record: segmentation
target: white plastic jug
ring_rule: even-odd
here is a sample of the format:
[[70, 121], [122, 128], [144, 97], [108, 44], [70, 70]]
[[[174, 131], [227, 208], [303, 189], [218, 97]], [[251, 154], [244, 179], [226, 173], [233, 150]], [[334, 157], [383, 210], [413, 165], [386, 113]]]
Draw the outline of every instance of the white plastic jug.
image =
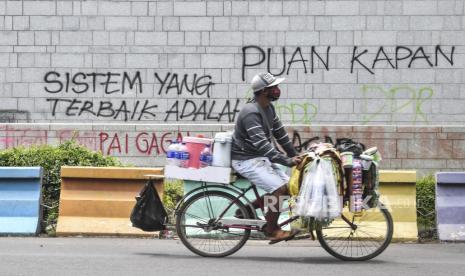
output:
[[217, 133], [214, 138], [213, 157], [212, 166], [223, 167], [230, 167], [231, 165], [231, 154], [232, 136], [232, 132], [220, 132], [222, 133]]

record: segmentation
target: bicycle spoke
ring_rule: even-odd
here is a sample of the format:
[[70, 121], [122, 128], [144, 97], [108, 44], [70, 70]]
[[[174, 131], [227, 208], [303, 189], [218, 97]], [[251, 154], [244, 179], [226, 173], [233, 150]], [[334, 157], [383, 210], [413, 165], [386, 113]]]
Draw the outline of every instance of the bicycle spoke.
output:
[[[216, 255], [217, 254], [224, 254], [243, 244], [250, 234], [250, 230], [235, 228], [224, 228], [217, 224], [218, 216], [224, 212], [222, 218], [233, 218], [236, 210], [241, 210], [243, 216], [247, 217], [244, 207], [236, 202], [232, 197], [220, 195], [220, 192], [207, 192], [194, 198], [194, 200], [188, 200], [186, 204], [182, 209], [182, 217], [180, 220], [184, 222], [177, 226], [183, 229], [179, 232], [183, 233], [181, 239], [184, 244], [188, 245], [188, 248], [192, 248], [204, 254]], [[200, 227], [197, 223], [201, 223]]]
[[324, 227], [324, 229], [351, 229], [350, 225], [349, 227], [344, 227], [340, 226], [342, 227]]
[[194, 218], [200, 220], [204, 223], [208, 223], [208, 220], [205, 220], [198, 216], [185, 213], [187, 214], [184, 214], [192, 218]]
[[335, 219], [329, 226], [320, 228], [319, 239], [326, 250], [338, 258], [349, 259], [362, 259], [371, 258], [379, 254], [385, 248], [392, 237], [392, 222], [388, 212], [377, 209], [371, 209], [358, 215], [353, 214], [344, 209], [343, 213], [346, 219], [354, 224], [356, 228], [349, 227], [346, 222], [341, 218]]

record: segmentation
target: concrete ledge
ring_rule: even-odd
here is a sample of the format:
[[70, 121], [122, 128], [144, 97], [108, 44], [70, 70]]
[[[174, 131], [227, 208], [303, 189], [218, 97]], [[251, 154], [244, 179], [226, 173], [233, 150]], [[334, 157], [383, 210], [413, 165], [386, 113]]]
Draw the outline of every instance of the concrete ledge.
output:
[[9, 179], [16, 178], [37, 179], [43, 178], [42, 177], [42, 173], [43, 175], [42, 169], [39, 167], [3, 167], [1, 168], [0, 169], [0, 178], [11, 178]]
[[436, 174], [436, 183], [440, 185], [454, 184], [458, 184], [465, 185], [465, 172], [441, 172]]
[[394, 230], [393, 239], [396, 241], [416, 241], [418, 238], [417, 215], [416, 208], [416, 171], [404, 171], [382, 170], [380, 172], [380, 186], [381, 200], [386, 206], [392, 215], [394, 223]]
[[398, 170], [400, 171], [392, 170], [381, 170], [380, 175], [380, 182], [385, 183], [416, 183], [416, 171], [404, 170]]
[[61, 169], [61, 178], [86, 178], [109, 179], [146, 179], [145, 175], [154, 174], [163, 174], [163, 168], [131, 168], [109, 167], [77, 167], [63, 166]]
[[39, 167], [2, 167], [0, 170], [0, 234], [37, 235], [40, 231], [40, 221], [42, 216], [41, 199], [41, 193], [43, 170]]
[[[149, 236], [155, 234], [151, 232], [145, 232], [133, 227], [129, 219], [130, 214], [135, 203], [135, 198], [148, 179], [147, 175], [163, 175], [163, 168], [126, 168], [78, 167], [62, 167], [62, 182], [60, 198], [60, 206], [57, 230], [57, 235], [61, 236], [68, 235], [128, 235]], [[154, 179], [158, 193], [162, 196], [163, 188], [163, 178]]]
[[76, 236], [78, 235], [93, 236], [153, 236], [157, 234], [157, 232], [144, 232], [136, 228], [134, 228], [128, 218], [93, 217], [63, 216], [65, 217], [60, 217], [60, 232], [56, 231], [58, 236]]
[[436, 174], [436, 200], [437, 224], [439, 239], [443, 241], [465, 241], [465, 172], [440, 172]]

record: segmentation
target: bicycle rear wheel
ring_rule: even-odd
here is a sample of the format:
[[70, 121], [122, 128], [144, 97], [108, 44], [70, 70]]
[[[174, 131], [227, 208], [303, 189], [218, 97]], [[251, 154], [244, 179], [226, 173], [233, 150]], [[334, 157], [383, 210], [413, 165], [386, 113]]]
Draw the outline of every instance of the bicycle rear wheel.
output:
[[[183, 204], [178, 213], [176, 219], [176, 227], [178, 236], [184, 245], [190, 250], [196, 254], [206, 257], [224, 257], [233, 254], [245, 244], [250, 235], [250, 230], [234, 228], [228, 228], [214, 222], [229, 205], [237, 199], [233, 195], [220, 191], [206, 191], [195, 195], [190, 198]], [[221, 219], [233, 219], [237, 209], [241, 213], [244, 218], [250, 218], [245, 205], [238, 200], [225, 212]]]
[[[377, 256], [383, 252], [391, 242], [393, 233], [393, 223], [392, 218], [388, 210], [380, 203], [376, 208], [365, 210], [358, 214], [349, 212], [348, 207], [344, 208], [342, 215], [348, 220], [346, 221], [341, 217], [336, 219], [328, 226], [319, 226], [316, 231], [318, 239], [322, 247], [329, 253], [335, 257], [347, 261], [362, 261], [371, 259]], [[350, 221], [354, 226], [353, 228], [347, 221]]]

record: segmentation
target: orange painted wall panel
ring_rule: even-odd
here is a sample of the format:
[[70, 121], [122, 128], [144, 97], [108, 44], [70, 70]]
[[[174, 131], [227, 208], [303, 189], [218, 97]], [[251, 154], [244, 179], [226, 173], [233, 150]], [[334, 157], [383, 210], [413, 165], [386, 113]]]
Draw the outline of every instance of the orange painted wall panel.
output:
[[[86, 167], [62, 167], [61, 175], [62, 181], [60, 199], [59, 215], [57, 229], [57, 235], [151, 235], [155, 234], [152, 232], [144, 232], [136, 228], [132, 227], [129, 217], [135, 202], [135, 198], [148, 179], [145, 175], [163, 175], [163, 168], [108, 168]], [[163, 191], [163, 179], [154, 180], [157, 191], [161, 198]]]

